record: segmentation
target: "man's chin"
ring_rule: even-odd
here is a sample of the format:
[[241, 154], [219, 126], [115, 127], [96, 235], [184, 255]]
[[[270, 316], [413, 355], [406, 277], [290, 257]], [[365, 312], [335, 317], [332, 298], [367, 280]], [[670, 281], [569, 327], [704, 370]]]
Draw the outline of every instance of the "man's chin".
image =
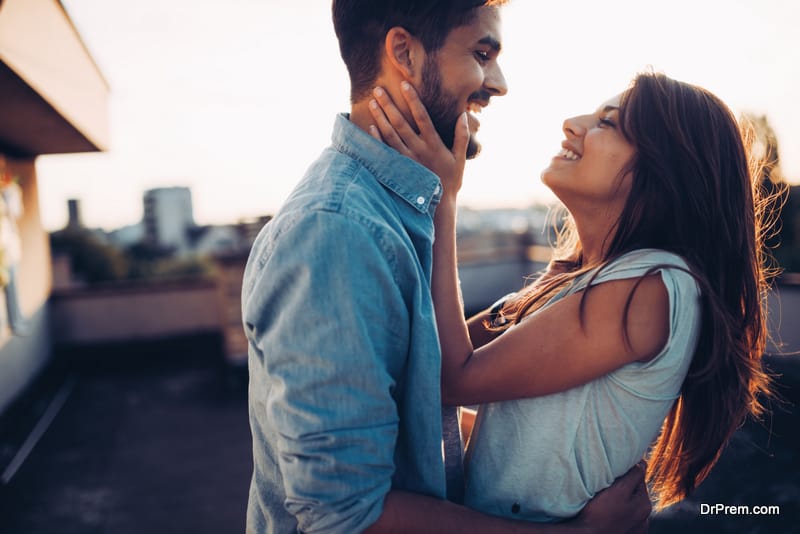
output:
[[482, 146], [475, 138], [475, 137], [471, 135], [468, 143], [466, 155], [466, 159], [474, 159], [480, 154]]

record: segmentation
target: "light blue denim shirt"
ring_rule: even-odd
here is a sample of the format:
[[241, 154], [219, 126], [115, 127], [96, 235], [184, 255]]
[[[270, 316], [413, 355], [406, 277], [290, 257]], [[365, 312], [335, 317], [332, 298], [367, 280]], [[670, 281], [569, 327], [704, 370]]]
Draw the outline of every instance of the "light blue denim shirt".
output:
[[430, 291], [434, 209], [441, 196], [438, 176], [367, 135], [343, 114], [337, 117], [330, 147], [314, 163], [273, 220], [266, 225], [254, 243], [245, 272], [242, 298], [244, 326], [249, 343], [249, 407], [254, 453], [254, 469], [247, 514], [247, 532], [355, 533], [362, 530], [379, 518], [386, 493], [393, 488], [444, 498], [445, 486], [441, 439], [440, 352]]

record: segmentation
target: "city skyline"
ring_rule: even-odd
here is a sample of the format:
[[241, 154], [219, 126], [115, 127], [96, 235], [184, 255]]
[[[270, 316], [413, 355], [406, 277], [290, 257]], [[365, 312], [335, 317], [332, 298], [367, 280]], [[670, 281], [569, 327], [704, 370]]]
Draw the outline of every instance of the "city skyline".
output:
[[[273, 213], [328, 141], [335, 113], [348, 109], [347, 81], [330, 20], [330, 0], [306, 0], [302, 3], [242, 0], [221, 5], [210, 0], [126, 3], [119, 0], [62, 0], [67, 11], [111, 87], [111, 149], [106, 153], [41, 157], [37, 163], [43, 224], [49, 230], [61, 229], [67, 221], [66, 198], [80, 198], [86, 225], [113, 229], [141, 219], [141, 196], [146, 189], [173, 186], [191, 186], [198, 224], [214, 224]], [[735, 111], [766, 115], [779, 137], [784, 170], [792, 184], [800, 180], [800, 153], [790, 149], [800, 145], [800, 108], [793, 100], [800, 91], [799, 44], [791, 22], [800, 20], [800, 6], [785, 0], [692, 3], [680, 0], [665, 7], [643, 5], [632, 0], [616, 0], [597, 4], [583, 0], [569, 7], [517, 1], [503, 8], [505, 49], [500, 59], [511, 91], [481, 114], [483, 155], [468, 164], [461, 203], [474, 208], [521, 207], [554, 199], [539, 181], [539, 172], [560, 147], [562, 119], [594, 109], [598, 103], [623, 89], [637, 72], [650, 67], [682, 80], [705, 86], [725, 100]]]

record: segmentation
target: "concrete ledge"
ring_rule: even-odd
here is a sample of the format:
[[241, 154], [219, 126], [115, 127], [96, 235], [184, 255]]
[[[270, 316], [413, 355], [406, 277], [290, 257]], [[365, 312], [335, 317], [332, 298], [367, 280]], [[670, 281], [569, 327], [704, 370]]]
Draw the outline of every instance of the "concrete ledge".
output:
[[217, 331], [222, 329], [220, 294], [216, 282], [205, 280], [152, 285], [130, 285], [108, 286], [88, 289], [60, 290], [51, 297], [54, 339], [55, 343], [61, 345], [73, 345], [137, 341]]

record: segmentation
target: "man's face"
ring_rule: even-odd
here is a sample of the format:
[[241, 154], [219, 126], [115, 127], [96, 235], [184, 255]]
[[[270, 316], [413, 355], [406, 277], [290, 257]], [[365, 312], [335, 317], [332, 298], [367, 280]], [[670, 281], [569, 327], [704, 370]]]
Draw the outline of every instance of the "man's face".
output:
[[[453, 146], [455, 123], [463, 111], [478, 112], [489, 103], [490, 97], [506, 95], [507, 86], [497, 60], [501, 46], [499, 8], [480, 7], [476, 17], [470, 24], [456, 28], [451, 31], [441, 49], [427, 56], [423, 68], [420, 95], [441, 138], [448, 147]], [[471, 112], [469, 116], [470, 138], [467, 153], [468, 158], [474, 158], [480, 151], [480, 144], [475, 137], [480, 124]]]

